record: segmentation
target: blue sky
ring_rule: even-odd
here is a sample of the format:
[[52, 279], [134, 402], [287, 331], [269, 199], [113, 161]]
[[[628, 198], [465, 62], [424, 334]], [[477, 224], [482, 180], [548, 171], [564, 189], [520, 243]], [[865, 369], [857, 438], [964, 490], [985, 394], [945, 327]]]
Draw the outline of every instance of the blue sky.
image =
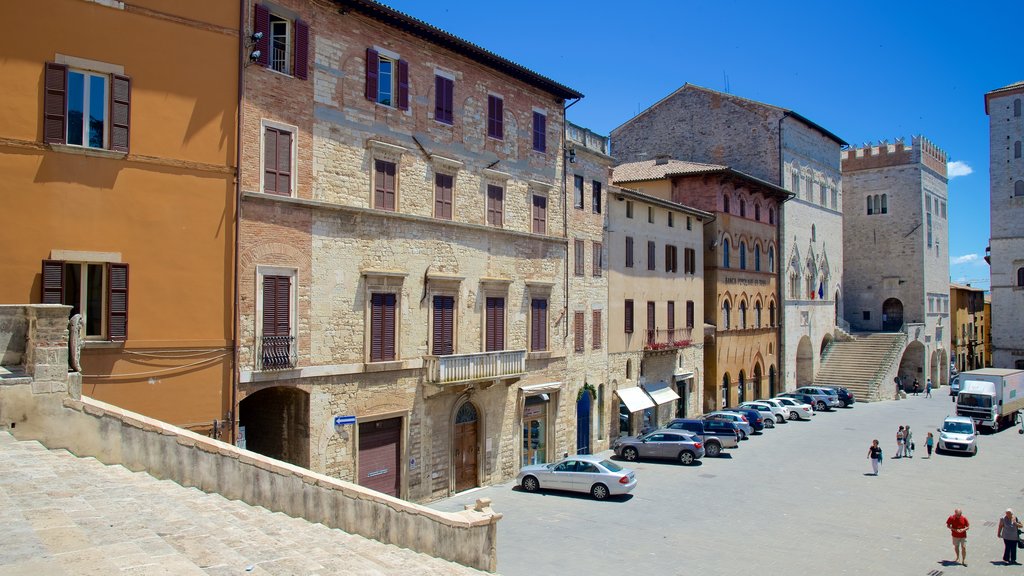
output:
[[987, 288], [989, 273], [983, 258], [989, 235], [988, 126], [983, 93], [1024, 79], [1024, 49], [1020, 43], [1024, 1], [962, 2], [876, 2], [654, 1], [612, 2], [601, 0], [559, 3], [523, 0], [501, 4], [453, 0], [383, 0], [391, 6], [477, 44], [586, 94], [569, 112], [569, 120], [604, 134], [687, 82], [719, 90], [728, 86], [730, 93], [795, 110], [855, 145], [923, 134], [947, 152], [956, 165], [949, 182], [951, 278]]

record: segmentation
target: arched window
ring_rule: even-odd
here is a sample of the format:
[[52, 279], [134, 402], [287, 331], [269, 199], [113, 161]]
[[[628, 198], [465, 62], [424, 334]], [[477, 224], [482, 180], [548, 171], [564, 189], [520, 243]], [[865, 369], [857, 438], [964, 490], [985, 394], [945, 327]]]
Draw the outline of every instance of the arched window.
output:
[[768, 266], [769, 272], [775, 272], [775, 258], [774, 247], [769, 246], [768, 251]]
[[773, 327], [776, 326], [776, 307], [774, 301], [769, 303], [769, 326]]
[[880, 214], [881, 212], [881, 205], [880, 196], [876, 194], [873, 197], [874, 206], [874, 210], [875, 214]]
[[821, 183], [819, 187], [819, 200], [821, 205], [824, 206], [826, 205], [826, 199], [827, 187], [825, 183]]
[[740, 328], [745, 329], [747, 328], [747, 305], [745, 300], [740, 303]]
[[1021, 115], [1021, 100], [1019, 99], [1015, 99], [1013, 104], [1014, 114], [1015, 117], [1020, 117]]
[[831, 189], [831, 209], [838, 209], [838, 188], [834, 185]]
[[769, 224], [774, 225], [775, 223], [775, 212], [774, 208], [769, 208], [768, 219], [769, 217]]
[[1014, 189], [1014, 196], [1024, 196], [1024, 180], [1019, 180], [1015, 182]]
[[886, 214], [887, 212], [887, 194], [882, 194], [881, 197], [881, 209], [880, 213], [882, 214]]
[[755, 245], [753, 253], [754, 257], [755, 271], [761, 272], [761, 259], [760, 252], [761, 254], [760, 245]]
[[627, 380], [632, 378], [632, 361], [631, 359], [627, 359], [625, 367], [625, 376]]
[[811, 229], [811, 238], [812, 242], [817, 240], [816, 239], [816, 227], [813, 223]]
[[746, 217], [746, 204], [745, 199], [740, 199], [739, 208], [741, 217]]
[[723, 195], [722, 202], [722, 208], [723, 212], [728, 213], [730, 212], [730, 200], [728, 195]]
[[754, 209], [754, 216], [756, 221], [760, 221], [761, 219], [761, 213], [760, 206], [759, 204], [755, 204]]
[[1016, 141], [1014, 144], [1014, 158], [1018, 158], [1018, 159], [1022, 157], [1022, 145], [1021, 141]]
[[745, 242], [741, 242], [740, 245], [739, 257], [740, 261], [740, 269], [745, 271], [746, 267], [746, 246]]
[[1024, 287], [1024, 267], [1020, 268], [1018, 268], [1017, 273], [1017, 286], [1020, 287]]
[[729, 243], [729, 239], [725, 238], [722, 243], [723, 265], [722, 263], [723, 268], [729, 268], [730, 266]]
[[760, 301], [755, 302], [755, 328], [762, 328], [762, 306]]
[[724, 300], [722, 306], [722, 330], [728, 330], [730, 325], [730, 305], [728, 300]]
[[867, 215], [872, 215], [873, 213], [873, 197], [869, 195], [866, 199], [866, 203], [867, 205], [866, 209], [867, 211]]

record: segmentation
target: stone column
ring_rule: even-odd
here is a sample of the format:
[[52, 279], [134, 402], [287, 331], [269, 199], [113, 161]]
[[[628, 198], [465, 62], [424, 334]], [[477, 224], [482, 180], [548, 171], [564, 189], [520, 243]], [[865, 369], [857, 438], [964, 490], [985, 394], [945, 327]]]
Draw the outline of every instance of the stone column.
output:
[[69, 393], [76, 398], [80, 397], [80, 386], [69, 386], [68, 341], [69, 336], [68, 325], [70, 307], [63, 305], [41, 304], [26, 306], [26, 315], [28, 322], [25, 362], [25, 373], [32, 377], [32, 394]]

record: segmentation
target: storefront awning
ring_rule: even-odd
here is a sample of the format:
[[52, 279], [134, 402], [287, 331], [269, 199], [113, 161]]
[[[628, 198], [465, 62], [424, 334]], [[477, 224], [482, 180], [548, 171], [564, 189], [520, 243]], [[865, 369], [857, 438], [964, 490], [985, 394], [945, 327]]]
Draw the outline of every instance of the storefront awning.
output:
[[663, 382], [658, 382], [656, 383], [649, 383], [644, 385], [645, 390], [649, 396], [653, 399], [656, 404], [661, 405], [676, 400], [680, 398], [676, 392], [667, 384]]
[[680, 369], [673, 373], [673, 378], [677, 381], [687, 380], [694, 378], [694, 374], [692, 371], [688, 371]]
[[631, 413], [640, 411], [655, 406], [655, 404], [647, 394], [639, 387], [630, 387], [632, 388], [617, 389], [615, 392]]
[[520, 389], [524, 394], [529, 395], [543, 393], [557, 392], [561, 389], [563, 382], [549, 382], [551, 383], [546, 383], [521, 386]]

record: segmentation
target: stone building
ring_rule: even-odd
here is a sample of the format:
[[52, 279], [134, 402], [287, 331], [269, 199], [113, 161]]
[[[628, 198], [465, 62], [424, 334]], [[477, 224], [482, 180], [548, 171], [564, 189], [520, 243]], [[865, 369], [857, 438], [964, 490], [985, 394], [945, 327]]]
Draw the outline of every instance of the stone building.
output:
[[780, 207], [791, 195], [782, 188], [724, 166], [659, 158], [655, 160], [622, 164], [615, 168], [614, 184], [636, 188], [643, 193], [695, 208], [710, 215], [703, 227], [703, 246], [707, 247], [706, 257], [698, 245], [696, 255], [686, 257], [686, 266], [703, 266], [703, 320], [710, 327], [704, 351], [703, 405], [699, 411], [708, 411], [750, 400], [772, 396], [781, 391], [778, 380], [779, 304], [777, 261], [779, 243], [777, 222]]
[[844, 140], [794, 111], [689, 84], [686, 84], [611, 132], [613, 155], [623, 162], [651, 160], [660, 154], [687, 161], [725, 165], [738, 172], [780, 186], [794, 195], [780, 210], [781, 237], [778, 254], [782, 305], [778, 374], [780, 391], [811, 382], [821, 366], [821, 353], [832, 340], [838, 323], [842, 325], [843, 263], [843, 189], [838, 155]]
[[951, 328], [950, 332], [952, 361], [958, 371], [972, 370], [987, 366], [989, 359], [986, 354], [989, 319], [985, 313], [985, 295], [982, 289], [960, 284], [950, 283], [950, 319]]
[[[233, 362], [232, 305], [236, 194], [235, 148], [237, 131], [238, 5], [227, 2], [203, 3], [152, 2], [136, 3], [52, 0], [14, 5], [17, 23], [7, 31], [1, 63], [6, 97], [0, 116], [0, 192], [5, 217], [0, 228], [0, 304], [64, 304], [81, 321], [71, 333], [81, 336], [81, 357], [73, 362], [86, 396], [213, 437], [229, 440]], [[54, 362], [55, 377], [67, 378], [67, 363]]]
[[909, 338], [897, 374], [908, 382], [918, 379], [922, 385], [928, 377], [938, 386], [948, 382], [950, 359], [950, 302], [948, 242], [946, 154], [924, 137], [914, 137], [909, 147], [901, 140], [845, 150], [842, 154], [843, 181], [845, 193], [844, 216], [846, 318], [855, 331], [905, 332]]
[[985, 110], [990, 122], [990, 236], [989, 253], [986, 257], [990, 265], [992, 308], [992, 365], [1001, 368], [1024, 368], [1024, 153], [1022, 149], [1024, 138], [1024, 82], [1017, 82], [985, 94]]
[[254, 33], [244, 91], [239, 276], [239, 424], [251, 449], [406, 499], [424, 501], [513, 477], [524, 460], [548, 460], [575, 449], [576, 398], [585, 378], [564, 381], [571, 330], [563, 162], [564, 104], [580, 93], [419, 20], [369, 0], [279, 0], [273, 4], [247, 3], [246, 21]]

